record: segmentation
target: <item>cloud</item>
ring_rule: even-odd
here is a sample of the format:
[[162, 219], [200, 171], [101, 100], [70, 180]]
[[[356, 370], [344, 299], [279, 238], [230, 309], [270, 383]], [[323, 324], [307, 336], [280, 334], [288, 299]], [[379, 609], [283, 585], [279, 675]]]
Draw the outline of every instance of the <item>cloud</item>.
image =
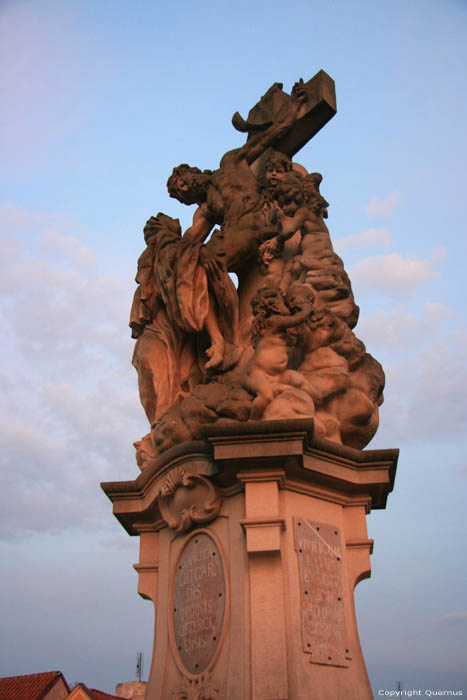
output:
[[[439, 333], [443, 324], [455, 315], [450, 308], [439, 302], [425, 302], [417, 313], [408, 311], [405, 305], [400, 303], [394, 305], [390, 311], [379, 309], [369, 316], [363, 316], [360, 320], [358, 326], [358, 335], [368, 343], [378, 348], [396, 348], [419, 347], [424, 340], [428, 340]], [[457, 345], [458, 329], [454, 333], [454, 339]]]
[[115, 550], [128, 551], [135, 552], [135, 543], [134, 539], [130, 538], [122, 538], [120, 532], [118, 535], [106, 537], [101, 539], [98, 543], [106, 550]]
[[456, 344], [453, 335], [449, 334], [444, 338], [439, 334], [420, 333], [420, 335], [414, 334], [411, 345], [405, 345], [398, 354], [396, 347], [394, 353], [387, 356], [387, 361], [382, 360], [387, 380], [385, 394], [387, 400], [384, 417], [386, 423], [395, 433], [407, 435], [412, 439], [421, 438], [428, 440], [457, 436], [463, 437], [467, 430], [467, 369], [464, 357], [466, 352]]
[[30, 231], [34, 231], [39, 226], [43, 226], [45, 222], [50, 221], [50, 215], [46, 215], [30, 211], [14, 202], [4, 202], [0, 204], [0, 231], [4, 235], [16, 233], [21, 233], [26, 234]]
[[88, 246], [84, 245], [74, 236], [63, 233], [59, 224], [56, 223], [45, 230], [40, 245], [41, 249], [46, 253], [56, 256], [70, 259], [80, 266], [87, 267], [91, 266], [95, 261], [95, 257], [93, 252]]
[[0, 239], [2, 248], [11, 252], [0, 259], [0, 290], [3, 294], [0, 304], [0, 311], [14, 339], [15, 349], [28, 362], [43, 362], [43, 371], [56, 373], [59, 369], [63, 375], [73, 374], [77, 356], [81, 363], [81, 370], [86, 375], [105, 364], [110, 368], [116, 360], [125, 367], [131, 350], [127, 326], [132, 284], [103, 271], [96, 264], [95, 253], [81, 240], [86, 233], [82, 227], [55, 216], [36, 215], [11, 204], [0, 207]]
[[352, 248], [360, 248], [373, 247], [387, 249], [392, 243], [392, 234], [390, 230], [386, 228], [369, 228], [354, 234], [336, 239], [334, 242], [334, 247], [338, 253], [343, 253]]
[[429, 324], [437, 323], [441, 320], [445, 320], [454, 316], [454, 312], [449, 308], [445, 305], [439, 302], [426, 302], [423, 306], [423, 312], [426, 319]]
[[369, 316], [361, 318], [356, 330], [358, 336], [382, 364], [386, 374], [386, 402], [383, 409], [385, 426], [396, 433], [429, 439], [445, 436], [463, 435], [467, 428], [467, 369], [462, 329], [455, 326], [459, 318], [450, 308], [439, 302], [431, 301], [420, 304], [418, 308], [399, 302], [388, 311], [380, 309]]
[[461, 611], [449, 613], [439, 618], [439, 621], [443, 623], [454, 624], [467, 624], [467, 610]]
[[427, 259], [405, 257], [398, 253], [368, 257], [358, 261], [349, 272], [352, 282], [356, 288], [365, 289], [371, 289], [387, 293], [401, 293], [409, 291], [421, 286], [430, 280], [440, 275], [436, 267], [446, 254], [444, 249], [437, 247]]
[[86, 528], [98, 525], [105, 530], [106, 506], [98, 482], [123, 478], [133, 478], [137, 473], [131, 441], [142, 434], [145, 428], [134, 382], [122, 374], [116, 374], [83, 388], [80, 384], [79, 364], [76, 375], [69, 385], [48, 383], [41, 373], [37, 373], [35, 382], [25, 384], [13, 377], [14, 391], [2, 394], [0, 408], [1, 473], [0, 506], [3, 521], [1, 538], [15, 537], [27, 531], [41, 531], [56, 532], [77, 526]]
[[408, 313], [403, 306], [399, 305], [394, 307], [390, 313], [383, 310], [378, 310], [370, 316], [361, 318], [358, 325], [358, 334], [364, 341], [372, 346], [381, 347], [403, 347], [411, 343], [415, 334], [419, 332], [420, 328], [420, 320], [412, 313]]
[[418, 427], [418, 431], [427, 429], [448, 434], [458, 431], [465, 431], [467, 416], [467, 367], [462, 349], [442, 340], [431, 344], [428, 342], [420, 353], [419, 358], [412, 382], [409, 409], [412, 415], [414, 425]]
[[0, 438], [2, 442], [0, 504], [2, 516], [2, 537], [17, 537], [30, 532], [58, 532], [71, 528], [98, 527], [105, 531], [110, 508], [99, 488], [100, 481], [135, 477], [137, 473], [132, 442], [147, 431], [145, 416], [138, 400], [136, 374], [131, 364], [132, 343], [127, 326], [132, 286], [102, 270], [95, 252], [83, 240], [83, 228], [59, 217], [40, 215], [11, 205], [0, 208], [0, 245], [5, 244], [15, 257], [2, 257], [0, 265], [1, 292], [0, 317], [4, 331], [4, 361], [0, 369]]
[[392, 215], [400, 198], [400, 192], [394, 191], [384, 197], [373, 196], [369, 202], [364, 207], [366, 214], [387, 218]]

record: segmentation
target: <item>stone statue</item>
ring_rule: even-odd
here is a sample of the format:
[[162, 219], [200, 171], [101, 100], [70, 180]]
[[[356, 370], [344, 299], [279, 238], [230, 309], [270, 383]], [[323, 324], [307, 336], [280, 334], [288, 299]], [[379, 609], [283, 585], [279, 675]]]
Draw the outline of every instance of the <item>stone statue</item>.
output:
[[[136, 343], [132, 362], [137, 371], [140, 398], [152, 430], [136, 444], [138, 464], [143, 470], [158, 454], [181, 442], [203, 438], [203, 426], [208, 423], [305, 417], [314, 418], [316, 433], [321, 437], [358, 448], [366, 446], [378, 427], [378, 407], [383, 402], [384, 372], [353, 332], [359, 313], [342, 260], [335, 254], [326, 223], [328, 203], [320, 193], [321, 176], [292, 161], [292, 157], [335, 113], [334, 83], [322, 70], [307, 83], [297, 82], [288, 96], [276, 82], [250, 111], [246, 121], [237, 112], [232, 119], [235, 128], [249, 134], [244, 145], [223, 155], [218, 170], [203, 170], [183, 164], [174, 169], [167, 183], [169, 195], [186, 205], [196, 204], [192, 225], [182, 234], [179, 222], [161, 213], [149, 219], [143, 231], [147, 247], [139, 259], [130, 323]], [[237, 273], [237, 290], [228, 274]]]

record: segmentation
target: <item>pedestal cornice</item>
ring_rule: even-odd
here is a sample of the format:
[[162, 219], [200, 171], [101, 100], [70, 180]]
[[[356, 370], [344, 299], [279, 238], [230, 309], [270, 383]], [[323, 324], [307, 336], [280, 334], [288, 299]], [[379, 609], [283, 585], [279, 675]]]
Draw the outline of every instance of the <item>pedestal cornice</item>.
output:
[[313, 419], [277, 420], [279, 421], [215, 424], [204, 428], [205, 440], [187, 443], [172, 448], [158, 458], [134, 480], [102, 483], [102, 488], [113, 504], [113, 512], [129, 534], [135, 535], [147, 529], [158, 530], [166, 525], [159, 509], [158, 497], [162, 484], [172, 470], [181, 465], [190, 473], [209, 477], [222, 494], [231, 494], [244, 489], [245, 473], [255, 472], [255, 480], [262, 477], [270, 479], [273, 472], [281, 471], [285, 476], [280, 480], [279, 487], [310, 495], [317, 495], [321, 498], [345, 505], [364, 504], [366, 510], [385, 508], [388, 495], [393, 489], [399, 451], [395, 449], [373, 450], [359, 450], [314, 437]]

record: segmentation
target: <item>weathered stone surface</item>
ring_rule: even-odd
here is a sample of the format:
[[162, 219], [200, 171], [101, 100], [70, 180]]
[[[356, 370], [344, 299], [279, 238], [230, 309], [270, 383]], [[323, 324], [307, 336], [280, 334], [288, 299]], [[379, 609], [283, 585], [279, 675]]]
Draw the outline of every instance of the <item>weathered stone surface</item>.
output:
[[146, 692], [147, 684], [146, 682], [138, 681], [134, 681], [130, 682], [120, 683], [116, 685], [115, 693], [118, 697], [125, 698], [128, 700], [144, 700]]
[[[178, 444], [202, 438], [202, 425], [277, 419], [314, 418], [317, 436], [360, 449], [370, 441], [378, 426], [378, 410], [383, 400], [384, 374], [379, 363], [367, 353], [364, 345], [353, 332], [359, 313], [342, 260], [335, 254], [325, 221], [329, 205], [320, 192], [322, 177], [290, 159], [336, 112], [334, 82], [322, 70], [308, 82], [298, 81], [288, 96], [276, 82], [250, 111], [246, 121], [237, 112], [232, 120], [236, 129], [249, 134], [244, 146], [224, 153], [217, 170], [204, 170], [184, 164], [175, 168], [167, 183], [170, 196], [187, 205], [196, 205], [192, 224], [183, 234], [178, 220], [161, 213], [149, 219], [143, 231], [147, 246], [139, 260], [130, 323], [136, 344], [132, 361], [137, 371], [140, 397], [150, 425], [150, 433], [135, 444], [140, 469], [148, 467], [160, 453]], [[233, 285], [229, 272], [237, 273], [238, 289]]]
[[174, 651], [182, 665], [183, 669], [194, 675], [201, 675], [211, 663], [218, 649], [223, 628], [226, 600], [226, 591], [225, 576], [220, 552], [212, 537], [205, 533], [199, 533], [189, 539], [177, 563], [174, 575], [172, 622]]
[[295, 547], [299, 562], [302, 633], [303, 651], [311, 655], [311, 662], [336, 666], [348, 666], [346, 659], [349, 653], [343, 602], [342, 581], [342, 548], [339, 527], [294, 517], [294, 528]]

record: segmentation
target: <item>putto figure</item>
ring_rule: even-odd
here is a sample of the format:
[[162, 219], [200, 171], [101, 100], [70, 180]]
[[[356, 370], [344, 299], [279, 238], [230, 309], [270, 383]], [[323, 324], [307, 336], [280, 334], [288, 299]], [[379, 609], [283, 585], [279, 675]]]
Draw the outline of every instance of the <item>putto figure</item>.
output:
[[[280, 289], [264, 287], [257, 292], [251, 303], [255, 317], [252, 326], [252, 344], [255, 352], [245, 367], [243, 383], [255, 396], [251, 408], [250, 419], [256, 420], [262, 418], [269, 405], [270, 409], [275, 397], [288, 391], [286, 413], [289, 418], [293, 412], [290, 404], [294, 388], [300, 390], [297, 398], [301, 405], [300, 415], [313, 415], [312, 389], [303, 374], [289, 368], [289, 359], [287, 330], [303, 324], [312, 312], [312, 293], [309, 299], [305, 298], [299, 308], [293, 313], [285, 302], [284, 296]], [[273, 417], [269, 410], [269, 418]]]
[[[147, 246], [139, 260], [130, 323], [136, 342], [133, 363], [137, 371], [140, 397], [151, 427], [149, 434], [136, 443], [138, 464], [144, 469], [158, 454], [182, 442], [203, 438], [203, 426], [208, 423], [305, 417], [314, 418], [316, 433], [323, 438], [360, 448], [366, 446], [378, 427], [378, 409], [383, 400], [384, 372], [351, 330], [357, 324], [359, 310], [342, 260], [335, 254], [326, 223], [328, 204], [320, 192], [322, 176], [293, 161], [293, 157], [335, 113], [334, 83], [322, 70], [309, 82], [298, 81], [288, 96], [276, 82], [250, 111], [246, 121], [237, 112], [232, 119], [235, 129], [248, 134], [245, 144], [224, 154], [217, 170], [204, 170], [184, 164], [175, 167], [167, 182], [169, 195], [185, 205], [196, 205], [191, 226], [182, 234], [179, 221], [160, 213], [149, 219], [143, 232]], [[237, 289], [228, 273], [237, 273]]]

